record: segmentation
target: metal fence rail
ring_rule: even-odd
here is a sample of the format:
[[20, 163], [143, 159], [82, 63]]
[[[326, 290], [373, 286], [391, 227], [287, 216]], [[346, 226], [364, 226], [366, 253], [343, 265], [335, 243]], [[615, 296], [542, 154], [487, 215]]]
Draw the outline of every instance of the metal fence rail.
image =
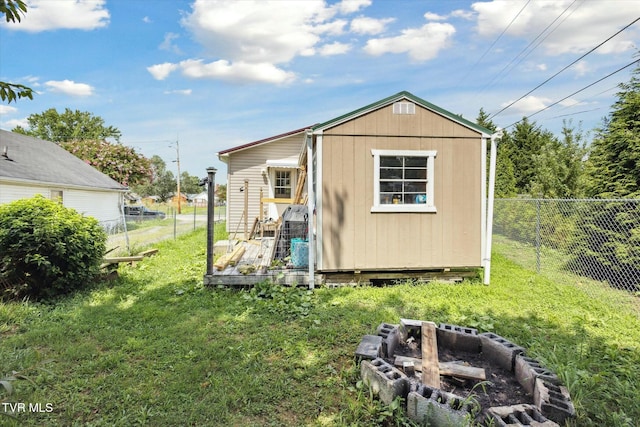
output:
[[507, 245], [508, 256], [525, 267], [535, 269], [538, 273], [549, 274], [565, 273], [604, 283], [615, 289], [631, 292], [640, 292], [640, 200], [636, 199], [496, 199], [494, 207], [494, 240], [500, 245]]

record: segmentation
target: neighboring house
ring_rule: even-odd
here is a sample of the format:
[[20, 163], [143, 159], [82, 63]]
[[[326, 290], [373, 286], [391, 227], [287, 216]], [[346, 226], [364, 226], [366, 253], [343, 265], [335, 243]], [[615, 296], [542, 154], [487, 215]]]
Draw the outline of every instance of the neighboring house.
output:
[[316, 212], [315, 269], [320, 272], [355, 272], [376, 271], [445, 270], [451, 268], [477, 268], [483, 265], [486, 231], [486, 165], [487, 141], [491, 136], [491, 131], [406, 92], [400, 93], [312, 127], [310, 141], [315, 192], [310, 210]]
[[[264, 204], [263, 219], [271, 218], [277, 220], [296, 193], [296, 186], [298, 179], [298, 167], [300, 151], [304, 143], [306, 127], [218, 152], [219, 159], [227, 164], [227, 204], [226, 217], [227, 231], [242, 230], [244, 221], [245, 189], [248, 193], [248, 211], [247, 216], [249, 227], [260, 214], [260, 189], [264, 198], [273, 199], [282, 199], [283, 203], [273, 202]], [[248, 180], [248, 189], [245, 188], [245, 180]]]
[[64, 206], [72, 208], [85, 215], [94, 217], [106, 227], [120, 223], [122, 216], [122, 206], [127, 188], [91, 166], [54, 143], [12, 132], [0, 130], [0, 204], [24, 198], [29, 198], [39, 194], [55, 200], [60, 200]]

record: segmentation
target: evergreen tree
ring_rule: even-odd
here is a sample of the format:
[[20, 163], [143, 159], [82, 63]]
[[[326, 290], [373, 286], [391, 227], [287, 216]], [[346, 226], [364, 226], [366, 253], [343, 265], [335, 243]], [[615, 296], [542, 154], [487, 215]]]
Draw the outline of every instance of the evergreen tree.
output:
[[640, 197], [640, 66], [634, 70], [631, 81], [619, 85], [620, 90], [617, 94], [618, 99], [612, 107], [613, 110], [603, 124], [602, 128], [597, 130], [589, 158], [589, 173], [591, 177], [588, 187], [588, 194], [592, 197], [614, 198], [619, 197]]

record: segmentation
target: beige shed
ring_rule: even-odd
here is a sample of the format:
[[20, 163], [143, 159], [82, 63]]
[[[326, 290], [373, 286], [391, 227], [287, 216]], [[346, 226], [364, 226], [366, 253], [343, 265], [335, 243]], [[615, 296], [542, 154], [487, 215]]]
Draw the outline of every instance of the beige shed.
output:
[[307, 153], [311, 155], [309, 164], [313, 171], [310, 190], [310, 211], [315, 212], [315, 235], [311, 236], [315, 257], [315, 271], [319, 273], [346, 272], [398, 272], [459, 269], [475, 269], [483, 266], [486, 237], [486, 164], [487, 144], [491, 131], [406, 92], [399, 93], [315, 126], [307, 131]]

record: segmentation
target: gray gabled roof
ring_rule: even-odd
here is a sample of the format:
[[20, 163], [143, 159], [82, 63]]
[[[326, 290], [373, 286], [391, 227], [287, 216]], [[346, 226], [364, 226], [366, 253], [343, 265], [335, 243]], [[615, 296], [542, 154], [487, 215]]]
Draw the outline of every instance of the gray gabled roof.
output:
[[119, 183], [52, 142], [4, 130], [0, 130], [0, 181], [9, 181], [26, 183], [55, 185], [80, 188], [123, 191], [127, 189]]
[[459, 115], [455, 114], [422, 99], [406, 91], [403, 91], [383, 99], [317, 125], [313, 127], [313, 131], [323, 131], [327, 129], [388, 105], [405, 99], [410, 101], [449, 119], [459, 124], [482, 134], [487, 137], [493, 134], [492, 131], [468, 120]]

